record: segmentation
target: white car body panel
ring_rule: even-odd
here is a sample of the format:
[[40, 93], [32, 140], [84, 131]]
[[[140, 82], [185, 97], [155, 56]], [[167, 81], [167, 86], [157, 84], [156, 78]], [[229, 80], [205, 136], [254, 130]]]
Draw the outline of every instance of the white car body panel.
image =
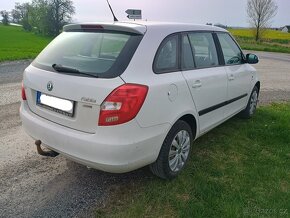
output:
[[92, 134], [86, 133], [68, 128], [46, 120], [46, 119], [36, 116], [29, 109], [27, 103], [22, 103], [20, 110], [23, 126], [28, 134], [35, 139], [41, 139], [44, 145], [76, 161], [91, 167], [105, 171], [115, 173], [121, 173], [131, 171], [146, 165], [151, 162], [154, 162], [158, 156], [159, 150], [170, 126], [169, 124], [165, 124], [147, 128], [140, 128], [135, 119], [125, 124], [112, 127], [100, 127], [96, 133]]
[[[183, 74], [187, 82], [188, 87], [190, 90], [198, 113], [202, 112], [205, 109], [218, 104], [226, 101], [227, 93], [227, 76], [224, 67], [216, 67], [214, 68], [207, 68], [203, 69], [195, 70], [184, 71]], [[207, 131], [213, 127], [217, 123], [224, 120], [225, 114], [225, 107], [220, 108], [212, 111], [212, 112], [199, 115], [200, 132], [202, 133]], [[196, 83], [200, 83], [201, 87], [196, 87]]]
[[250, 68], [248, 64], [245, 64], [241, 65], [225, 66], [225, 69], [227, 73], [228, 87], [228, 95], [227, 99], [232, 99], [237, 98], [244, 95], [247, 95], [247, 97], [242, 98], [230, 104], [225, 107], [226, 115], [226, 117], [228, 117], [239, 112], [243, 109], [244, 109], [248, 101], [248, 97], [250, 96], [253, 86], [252, 88], [251, 82], [253, 73]]
[[[125, 83], [118, 77], [111, 79], [94, 79], [86, 77], [79, 77], [55, 73], [39, 69], [31, 65], [25, 70], [23, 77], [26, 87], [30, 87], [26, 91], [27, 102], [31, 111], [39, 116], [51, 121], [67, 127], [85, 132], [92, 133], [96, 132], [99, 115], [100, 106], [104, 99], [117, 87]], [[36, 90], [53, 96], [78, 102], [75, 106], [75, 113], [79, 116], [72, 117], [64, 116], [36, 105]], [[54, 85], [54, 89], [48, 93], [47, 86], [47, 81], [53, 81]], [[87, 102], [86, 99], [94, 99], [96, 102]]]

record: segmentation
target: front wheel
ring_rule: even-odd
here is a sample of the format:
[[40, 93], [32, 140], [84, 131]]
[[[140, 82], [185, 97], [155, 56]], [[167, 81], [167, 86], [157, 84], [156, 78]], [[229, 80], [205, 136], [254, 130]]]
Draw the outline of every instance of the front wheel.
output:
[[254, 114], [256, 110], [258, 102], [259, 91], [257, 87], [258, 86], [255, 86], [252, 92], [246, 108], [246, 109], [242, 111], [239, 115], [240, 115], [240, 117], [248, 119], [252, 117]]
[[158, 158], [154, 163], [150, 165], [150, 170], [151, 168], [152, 173], [161, 178], [166, 179], [171, 179], [177, 176], [184, 167], [188, 159], [190, 153], [191, 145], [193, 141], [193, 136], [191, 128], [188, 123], [187, 123], [179, 119], [173, 126], [166, 137], [161, 148]]

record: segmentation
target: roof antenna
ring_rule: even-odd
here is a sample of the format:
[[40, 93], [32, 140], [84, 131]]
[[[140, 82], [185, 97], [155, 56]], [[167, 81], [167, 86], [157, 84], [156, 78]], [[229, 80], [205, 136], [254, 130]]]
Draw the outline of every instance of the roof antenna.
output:
[[114, 21], [118, 21], [118, 20], [115, 15], [108, 0], [107, 1], [108, 5], [110, 9], [114, 19]]

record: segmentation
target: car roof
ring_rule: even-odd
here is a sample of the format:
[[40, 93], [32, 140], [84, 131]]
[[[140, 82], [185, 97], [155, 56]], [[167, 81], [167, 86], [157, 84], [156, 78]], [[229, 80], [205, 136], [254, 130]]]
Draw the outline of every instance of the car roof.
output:
[[165, 31], [168, 33], [172, 33], [186, 31], [208, 31], [227, 32], [227, 30], [219, 27], [207, 25], [202, 25], [187, 23], [164, 22], [141, 21], [133, 21], [123, 22], [120, 21], [116, 22], [94, 22], [86, 23], [72, 24], [64, 26], [64, 31], [69, 31], [83, 29], [100, 29], [120, 31], [124, 31], [139, 34], [144, 34], [148, 31], [153, 30]]
[[133, 23], [135, 23], [141, 25], [147, 26], [148, 28], [153, 27], [157, 27], [173, 29], [184, 29], [184, 31], [190, 30], [193, 31], [203, 30], [208, 31], [221, 31], [226, 32], [228, 31], [222, 28], [210, 25], [205, 25], [189, 23], [173, 22], [147, 21], [136, 21], [134, 22], [128, 22], [128, 24]]

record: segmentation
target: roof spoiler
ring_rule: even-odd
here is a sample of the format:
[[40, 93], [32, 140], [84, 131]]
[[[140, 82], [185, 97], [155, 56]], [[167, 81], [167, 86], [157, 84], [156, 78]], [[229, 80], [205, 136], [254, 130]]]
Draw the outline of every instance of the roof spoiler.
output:
[[97, 30], [104, 30], [121, 31], [131, 33], [140, 34], [144, 35], [145, 34], [147, 29], [145, 25], [136, 24], [132, 23], [128, 23], [116, 22], [111, 24], [105, 23], [92, 23], [76, 24], [72, 24], [64, 26], [63, 31], [66, 32], [82, 30], [86, 30], [90, 31]]

